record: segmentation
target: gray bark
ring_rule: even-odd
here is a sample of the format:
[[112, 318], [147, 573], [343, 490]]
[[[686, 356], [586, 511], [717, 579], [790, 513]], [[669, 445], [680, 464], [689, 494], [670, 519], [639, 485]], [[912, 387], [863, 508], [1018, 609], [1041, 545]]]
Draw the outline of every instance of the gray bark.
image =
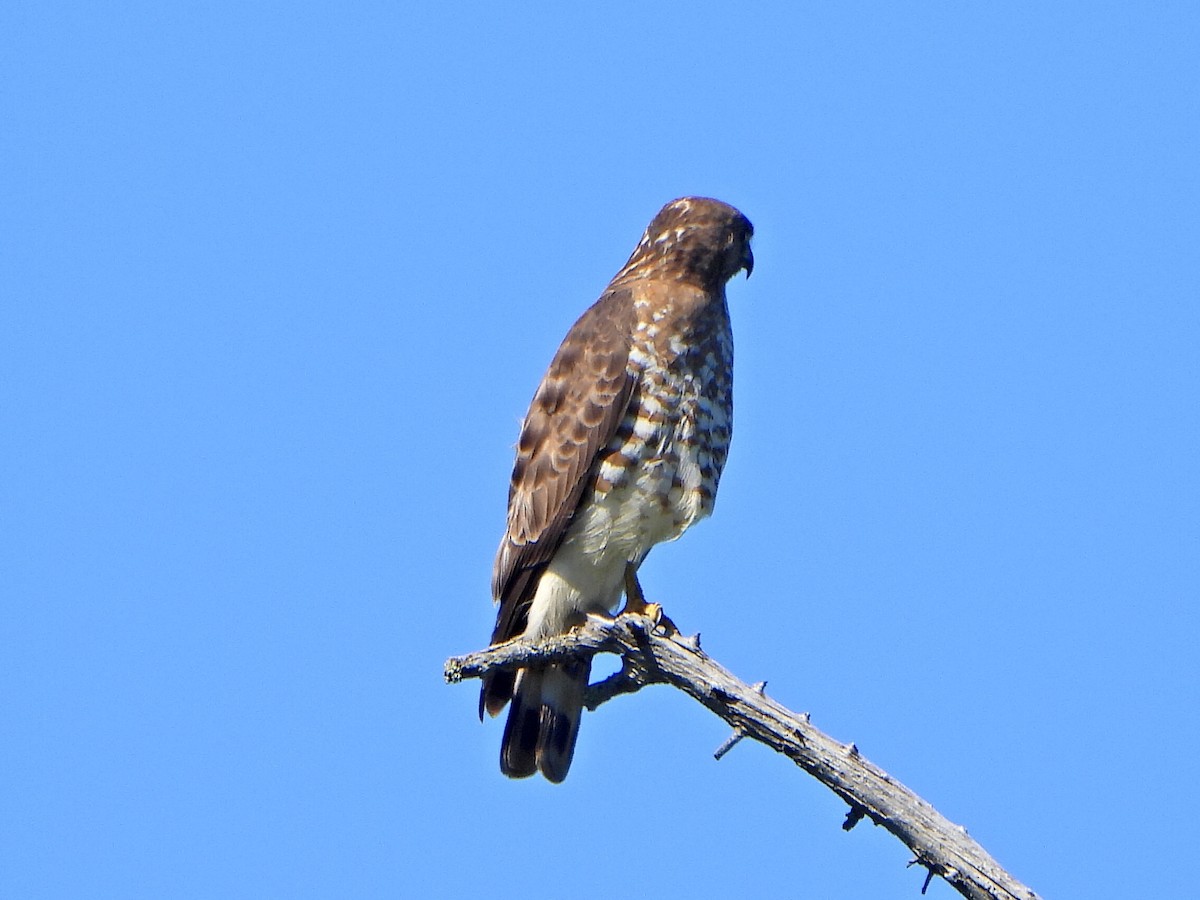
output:
[[444, 672], [447, 683], [480, 677], [488, 672], [602, 652], [620, 654], [623, 669], [604, 681], [589, 687], [585, 703], [592, 710], [613, 697], [652, 684], [667, 683], [689, 694], [732, 726], [735, 733], [716, 753], [718, 759], [740, 739], [750, 737], [782, 753], [844, 800], [850, 808], [843, 826], [847, 831], [865, 817], [888, 830], [912, 850], [913, 860], [972, 900], [1039, 900], [1038, 895], [1007, 873], [961, 826], [953, 824], [913, 792], [861, 756], [854, 745], [837, 742], [811, 725], [808, 715], [790, 711], [764, 694], [765, 683], [747, 685], [701, 651], [698, 637], [682, 637], [670, 621], [627, 612], [610, 621], [593, 617], [575, 631], [535, 643], [517, 640], [446, 661]]

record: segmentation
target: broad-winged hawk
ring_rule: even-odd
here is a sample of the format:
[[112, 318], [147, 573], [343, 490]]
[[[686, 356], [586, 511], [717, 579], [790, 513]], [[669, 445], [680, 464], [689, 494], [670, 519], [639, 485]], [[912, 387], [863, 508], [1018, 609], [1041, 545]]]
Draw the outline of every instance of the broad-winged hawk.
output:
[[[493, 595], [499, 606], [492, 644], [520, 636], [543, 637], [567, 631], [591, 613], [610, 613], [652, 546], [675, 537], [711, 512], [731, 437], [733, 345], [725, 294], [725, 283], [740, 270], [752, 271], [751, 223], [735, 208], [716, 200], [689, 196], [667, 204], [652, 220], [630, 258], [597, 301], [569, 330], [536, 392], [521, 429], [509, 493], [507, 525], [493, 568]], [[513, 778], [540, 772], [553, 783], [563, 781], [572, 760], [591, 663], [585, 660], [493, 674], [484, 679], [479, 708], [495, 716], [512, 700], [501, 747], [501, 770]]]

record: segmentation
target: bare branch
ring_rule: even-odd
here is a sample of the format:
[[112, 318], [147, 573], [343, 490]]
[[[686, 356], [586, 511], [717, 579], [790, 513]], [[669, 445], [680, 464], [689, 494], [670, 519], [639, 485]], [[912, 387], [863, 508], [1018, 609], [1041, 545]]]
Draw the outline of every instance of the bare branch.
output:
[[[479, 677], [488, 672], [604, 652], [622, 655], [622, 670], [588, 689], [586, 704], [592, 710], [611, 698], [651, 684], [666, 683], [685, 691], [733, 727], [735, 738], [750, 737], [782, 753], [844, 800], [851, 807], [843, 826], [847, 831], [865, 817], [889, 830], [914, 853], [914, 861], [945, 880], [961, 894], [973, 900], [1039, 900], [1035, 893], [1008, 874], [961, 826], [954, 825], [913, 792], [862, 757], [855, 746], [840, 744], [811, 725], [807, 715], [792, 712], [765, 695], [765, 684], [746, 685], [700, 650], [698, 639], [684, 637], [647, 616], [627, 613], [610, 620], [591, 618], [580, 629], [535, 643], [518, 640], [446, 661], [444, 674], [448, 683]], [[733, 745], [727, 741], [720, 755]]]

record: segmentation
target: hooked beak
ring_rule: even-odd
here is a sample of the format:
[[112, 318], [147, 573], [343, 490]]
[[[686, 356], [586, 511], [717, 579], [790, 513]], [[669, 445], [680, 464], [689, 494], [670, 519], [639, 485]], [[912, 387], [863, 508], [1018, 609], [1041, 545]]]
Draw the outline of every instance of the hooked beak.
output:
[[745, 269], [747, 280], [752, 273], [754, 265], [754, 257], [749, 243], [746, 242], [742, 262], [742, 267]]

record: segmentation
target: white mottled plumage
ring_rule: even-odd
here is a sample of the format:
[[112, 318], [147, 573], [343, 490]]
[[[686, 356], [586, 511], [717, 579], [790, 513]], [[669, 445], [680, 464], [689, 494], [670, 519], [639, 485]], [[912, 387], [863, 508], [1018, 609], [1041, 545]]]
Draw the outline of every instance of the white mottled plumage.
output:
[[[636, 333], [629, 363], [640, 378], [653, 377], [659, 389], [627, 413], [625, 424], [630, 436], [611, 440], [598, 471], [597, 485], [583, 503], [563, 541], [541, 577], [530, 610], [526, 636], [540, 637], [563, 632], [581, 615], [614, 611], [622, 593], [626, 563], [640, 564], [654, 544], [677, 539], [690, 525], [711, 514], [731, 435], [731, 385], [725, 384], [721, 403], [706, 399], [703, 386], [722, 380], [732, 368], [732, 336], [723, 295], [718, 300], [721, 308], [711, 312], [720, 359], [708, 353], [700, 369], [680, 372], [652, 348], [643, 328]], [[697, 440], [699, 434], [712, 435], [716, 440]], [[662, 415], [667, 405], [672, 409], [670, 416]], [[623, 465], [613, 460], [635, 460]]]

